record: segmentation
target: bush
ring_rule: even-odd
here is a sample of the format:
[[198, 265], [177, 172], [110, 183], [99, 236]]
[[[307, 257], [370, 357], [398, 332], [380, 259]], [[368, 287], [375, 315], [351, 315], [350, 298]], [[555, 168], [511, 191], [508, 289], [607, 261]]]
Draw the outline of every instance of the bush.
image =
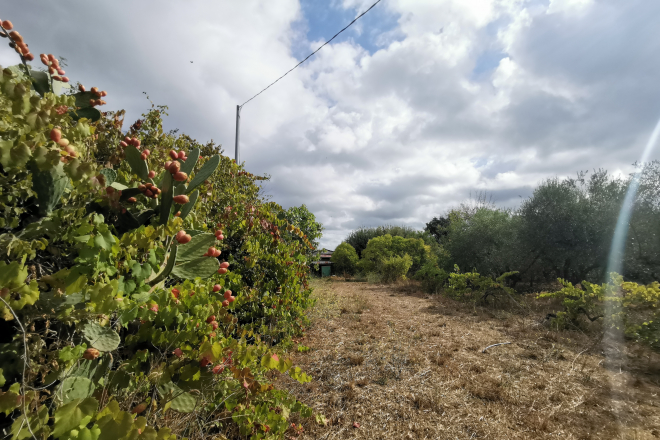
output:
[[359, 259], [355, 249], [350, 244], [343, 242], [336, 248], [331, 257], [331, 261], [335, 268], [336, 273], [353, 275], [355, 273]]
[[441, 288], [443, 287], [449, 276], [447, 272], [431, 262], [427, 262], [414, 276], [415, 279], [421, 282], [424, 291], [435, 294], [439, 293]]
[[[305, 324], [304, 308], [309, 304], [308, 268], [304, 256], [311, 244], [303, 232], [279, 218], [283, 208], [260, 197], [259, 178], [243, 170], [211, 143], [203, 145], [186, 136], [162, 132], [162, 118], [167, 107], [153, 108], [123, 133], [121, 112], [98, 112], [100, 91], [79, 91], [69, 96], [56, 93], [67, 84], [28, 65], [24, 56], [22, 65], [4, 69], [0, 79], [0, 165], [0, 402], [0, 428], [18, 438], [85, 438], [171, 438], [248, 437], [282, 437], [291, 426], [286, 417], [292, 411], [308, 417], [312, 410], [270, 384], [274, 369], [304, 383], [311, 379], [285, 357], [284, 349], [292, 336], [300, 334]], [[220, 421], [212, 427], [196, 423], [201, 417]], [[292, 240], [280, 233], [287, 227], [301, 240]], [[44, 64], [56, 63], [44, 55]]]
[[381, 276], [381, 281], [384, 283], [391, 283], [405, 279], [408, 272], [413, 263], [412, 258], [406, 254], [402, 256], [396, 256], [385, 259], [382, 264], [380, 272]]
[[512, 288], [506, 286], [506, 279], [516, 274], [516, 272], [508, 272], [496, 278], [487, 276], [483, 276], [476, 272], [471, 272], [461, 273], [459, 267], [455, 265], [455, 270], [449, 276], [445, 293], [450, 297], [457, 300], [486, 304], [489, 297], [493, 297], [495, 301], [499, 301], [505, 296], [514, 301], [513, 296], [514, 292]]
[[364, 273], [371, 272], [383, 273], [383, 266], [387, 260], [393, 257], [402, 257], [407, 254], [411, 259], [411, 266], [408, 268], [414, 272], [418, 270], [428, 261], [434, 261], [434, 257], [430, 251], [430, 247], [424, 244], [423, 240], [419, 239], [398, 237], [387, 234], [371, 239], [363, 253], [362, 258], [358, 264], [358, 269]]
[[565, 310], [556, 312], [553, 322], [558, 328], [566, 328], [571, 324], [579, 327], [585, 318], [592, 322], [597, 321], [603, 321], [606, 329], [622, 329], [627, 337], [646, 344], [656, 349], [660, 349], [660, 283], [654, 282], [646, 286], [631, 282], [624, 282], [622, 276], [612, 273], [610, 282], [599, 285], [584, 281], [579, 285], [575, 286], [566, 280], [558, 279], [564, 287], [558, 291], [539, 294], [538, 298], [555, 298], [560, 300]]

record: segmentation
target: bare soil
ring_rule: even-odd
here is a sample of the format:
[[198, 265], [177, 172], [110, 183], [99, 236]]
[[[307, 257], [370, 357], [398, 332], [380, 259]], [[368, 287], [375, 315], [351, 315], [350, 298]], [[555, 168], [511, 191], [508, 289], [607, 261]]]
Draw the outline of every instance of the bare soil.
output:
[[[518, 310], [474, 307], [439, 296], [424, 295], [415, 284], [387, 286], [337, 280], [318, 280], [315, 285], [316, 305], [311, 314], [312, 326], [300, 344], [311, 349], [293, 354], [295, 364], [314, 377], [313, 382], [301, 385], [282, 374], [277, 385], [287, 389], [328, 419], [327, 426], [318, 425], [311, 419], [292, 420], [303, 424], [304, 430], [299, 439], [650, 439], [660, 438], [660, 356], [632, 344], [604, 343], [598, 331], [558, 331], [551, 329], [544, 319], [551, 305], [540, 306], [525, 315]], [[511, 343], [492, 347], [482, 352], [488, 345], [504, 342]]]

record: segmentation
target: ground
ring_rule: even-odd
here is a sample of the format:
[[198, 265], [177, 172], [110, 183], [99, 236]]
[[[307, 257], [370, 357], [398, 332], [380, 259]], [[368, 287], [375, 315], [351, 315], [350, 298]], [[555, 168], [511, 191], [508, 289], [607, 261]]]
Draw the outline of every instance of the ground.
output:
[[[575, 439], [660, 439], [660, 356], [634, 344], [604, 343], [599, 332], [553, 330], [545, 318], [547, 310], [539, 308], [527, 312], [469, 306], [438, 295], [424, 295], [414, 283], [392, 286], [323, 279], [315, 283], [316, 306], [311, 312], [312, 324], [300, 345], [303, 351], [294, 354], [294, 363], [314, 377], [313, 382], [302, 385], [283, 375], [277, 383], [328, 418], [328, 426], [319, 426], [310, 419], [294, 419], [305, 428], [299, 439], [527, 439], [550, 438]], [[509, 342], [484, 351], [488, 345]]]

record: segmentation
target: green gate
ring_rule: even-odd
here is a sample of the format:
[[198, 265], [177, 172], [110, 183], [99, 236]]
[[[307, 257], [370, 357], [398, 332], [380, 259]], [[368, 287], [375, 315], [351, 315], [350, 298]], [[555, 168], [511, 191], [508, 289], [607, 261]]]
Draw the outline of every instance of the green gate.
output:
[[331, 266], [329, 265], [323, 265], [322, 267], [321, 265], [322, 277], [332, 276], [331, 275]]

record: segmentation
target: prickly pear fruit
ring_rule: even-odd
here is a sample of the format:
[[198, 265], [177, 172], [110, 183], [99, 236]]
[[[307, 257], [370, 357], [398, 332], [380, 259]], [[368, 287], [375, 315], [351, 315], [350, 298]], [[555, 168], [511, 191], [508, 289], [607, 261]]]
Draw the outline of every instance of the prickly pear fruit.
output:
[[220, 265], [221, 268], [227, 268], [229, 267], [229, 263], [225, 261], [226, 262], [222, 262]]
[[178, 151], [178, 158], [181, 159], [185, 158], [186, 157], [186, 153], [184, 151], [180, 151], [179, 153]]
[[189, 202], [189, 197], [186, 195], [178, 195], [173, 197], [173, 201], [178, 204], [185, 204]]
[[57, 128], [53, 128], [50, 133], [50, 137], [52, 141], [57, 142], [59, 142], [62, 136], [61, 130]]
[[209, 316], [206, 320], [207, 323], [211, 323], [211, 322], [215, 321], [216, 317], [214, 315], [210, 315], [212, 316]]
[[223, 372], [225, 367], [223, 366], [225, 365], [217, 365], [212, 369], [213, 374], [219, 374]]
[[178, 155], [176, 151], [174, 150], [170, 150], [169, 155], [173, 160], [176, 160], [178, 157]]
[[210, 360], [207, 358], [205, 357], [200, 360], [200, 365], [201, 367], [205, 367], [210, 364]]
[[175, 173], [173, 177], [175, 181], [182, 182], [187, 180], [188, 176], [186, 173], [182, 172], [178, 171], [180, 172]]
[[83, 358], [87, 360], [93, 360], [99, 357], [100, 353], [98, 349], [92, 348], [88, 348], [83, 354]]
[[222, 302], [222, 306], [224, 307], [228, 307], [229, 306], [229, 302], [230, 301], [226, 300]]
[[230, 290], [226, 290], [223, 295], [226, 300], [229, 300], [229, 297], [233, 296], [232, 295], [232, 291]]
[[178, 357], [179, 358], [181, 358], [183, 354], [183, 350], [182, 352], [181, 348], [176, 348], [172, 353]]
[[139, 414], [145, 411], [147, 407], [148, 406], [144, 403], [141, 403], [133, 408], [131, 411], [131, 413], [135, 414]]
[[151, 172], [150, 170], [148, 174], [149, 178], [153, 179], [154, 178], [156, 174], [155, 171], [152, 170]]
[[169, 166], [168, 170], [171, 174], [175, 174], [180, 171], [180, 166], [181, 166], [180, 162], [176, 161], [172, 161]]
[[226, 274], [227, 273], [227, 269], [225, 268], [219, 268], [217, 272], [222, 275], [222, 274]]
[[213, 292], [219, 292], [222, 288], [219, 284], [215, 284], [213, 288]]

